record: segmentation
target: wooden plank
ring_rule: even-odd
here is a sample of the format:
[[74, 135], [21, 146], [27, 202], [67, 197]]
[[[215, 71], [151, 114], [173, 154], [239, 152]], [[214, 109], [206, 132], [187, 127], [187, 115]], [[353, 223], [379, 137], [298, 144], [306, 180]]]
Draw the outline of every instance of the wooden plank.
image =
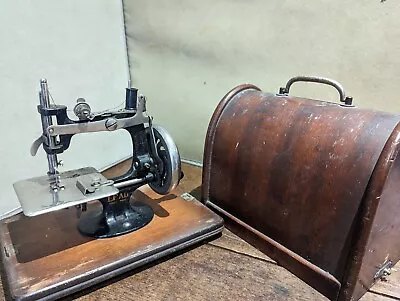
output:
[[203, 300], [269, 300], [273, 301], [300, 300], [326, 300], [323, 296], [284, 269], [274, 264], [232, 252], [210, 245], [204, 245], [135, 274], [128, 275], [117, 282], [105, 287], [100, 287], [89, 295], [82, 296], [77, 300], [135, 300], [139, 301], [146, 300], [192, 300], [196, 301]]
[[376, 294], [369, 292], [368, 292], [359, 300], [362, 301], [390, 301], [399, 300], [394, 298], [393, 298]]
[[251, 256], [260, 259], [273, 263], [277, 263], [276, 262], [257, 249], [246, 242], [234, 234], [230, 230], [224, 229], [221, 237], [216, 240], [209, 242], [209, 244], [228, 250], [245, 255]]

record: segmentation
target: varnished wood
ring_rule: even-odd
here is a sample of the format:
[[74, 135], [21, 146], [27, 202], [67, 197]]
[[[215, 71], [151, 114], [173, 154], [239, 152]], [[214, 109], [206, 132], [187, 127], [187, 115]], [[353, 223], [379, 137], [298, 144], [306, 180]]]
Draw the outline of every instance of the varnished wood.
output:
[[[231, 90], [221, 101], [211, 119], [206, 138], [206, 145], [204, 154], [203, 201], [226, 218], [229, 226], [247, 240], [261, 248], [269, 255], [332, 300], [336, 300], [341, 290], [340, 300], [358, 299], [372, 285], [375, 272], [385, 260], [384, 253], [396, 263], [400, 257], [398, 250], [400, 226], [388, 212], [400, 212], [395, 201], [399, 193], [395, 184], [386, 190], [385, 201], [381, 193], [388, 175], [397, 179], [387, 162], [396, 160], [398, 148], [398, 138], [395, 129], [400, 120], [399, 116], [390, 113], [344, 107], [339, 104], [262, 92], [256, 86], [242, 85]], [[379, 182], [373, 187], [369, 186], [371, 175]], [[369, 190], [375, 198], [371, 206], [368, 198]], [[353, 260], [355, 251], [359, 259]], [[362, 216], [362, 211], [372, 215]], [[366, 254], [374, 249], [374, 255]], [[378, 175], [379, 167], [383, 171]]]
[[[107, 239], [94, 239], [86, 237], [80, 234], [77, 228], [78, 219], [74, 208], [59, 211], [31, 218], [20, 215], [3, 221], [0, 228], [1, 250], [11, 293], [13, 297], [19, 300], [36, 300], [47, 296], [60, 297], [102, 281], [180, 250], [216, 234], [222, 230], [222, 219], [195, 199], [191, 200], [185, 200], [176, 195], [179, 191], [166, 196], [157, 195], [146, 185], [134, 193], [133, 198], [148, 204], [153, 208], [155, 215], [152, 221], [142, 229], [125, 235]], [[88, 210], [101, 209], [96, 201], [89, 205]]]

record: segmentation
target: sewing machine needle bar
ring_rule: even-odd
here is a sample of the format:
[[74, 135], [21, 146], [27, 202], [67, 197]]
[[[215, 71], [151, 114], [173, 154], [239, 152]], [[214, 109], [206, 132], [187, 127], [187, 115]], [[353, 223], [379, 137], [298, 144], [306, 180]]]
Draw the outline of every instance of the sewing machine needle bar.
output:
[[[50, 108], [50, 105], [48, 87], [47, 80], [45, 79], [41, 79], [40, 84], [40, 92], [39, 97], [40, 105], [45, 109], [46, 109]], [[49, 169], [49, 174], [51, 175], [55, 175], [57, 171], [56, 172], [57, 166], [57, 156], [54, 154], [47, 154], [47, 157]], [[41, 119], [43, 132], [45, 135], [47, 132], [47, 128], [52, 125], [52, 121], [51, 116], [49, 116], [41, 115]], [[50, 136], [51, 135], [46, 135], [48, 140], [48, 143], [50, 147], [54, 147], [55, 145], [55, 138]]]

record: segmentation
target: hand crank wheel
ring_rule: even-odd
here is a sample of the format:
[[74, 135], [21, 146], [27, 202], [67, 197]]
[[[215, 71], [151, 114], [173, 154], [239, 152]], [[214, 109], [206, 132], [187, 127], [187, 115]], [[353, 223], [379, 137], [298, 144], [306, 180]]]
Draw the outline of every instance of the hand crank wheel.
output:
[[158, 125], [154, 125], [153, 128], [155, 139], [156, 148], [161, 161], [156, 168], [157, 172], [156, 180], [150, 183], [149, 185], [157, 194], [165, 195], [171, 192], [179, 183], [181, 176], [181, 164], [180, 155], [177, 147], [175, 143], [170, 135], [165, 128]]

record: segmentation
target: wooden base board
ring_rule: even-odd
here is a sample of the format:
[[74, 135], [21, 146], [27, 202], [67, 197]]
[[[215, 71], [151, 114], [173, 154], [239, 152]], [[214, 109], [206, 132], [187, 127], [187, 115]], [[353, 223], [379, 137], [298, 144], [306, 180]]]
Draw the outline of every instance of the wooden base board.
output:
[[[13, 298], [17, 300], [52, 300], [65, 296], [153, 261], [220, 233], [223, 227], [223, 219], [195, 199], [191, 200], [185, 200], [175, 195], [159, 196], [146, 186], [134, 193], [134, 198], [147, 203], [153, 208], [155, 215], [152, 221], [145, 227], [129, 234], [107, 239], [95, 239], [81, 235], [77, 229], [78, 217], [74, 208], [66, 209], [31, 218], [26, 217], [21, 214], [2, 221], [0, 228], [0, 235], [2, 259], [10, 292]], [[89, 204], [89, 211], [99, 203]]]

